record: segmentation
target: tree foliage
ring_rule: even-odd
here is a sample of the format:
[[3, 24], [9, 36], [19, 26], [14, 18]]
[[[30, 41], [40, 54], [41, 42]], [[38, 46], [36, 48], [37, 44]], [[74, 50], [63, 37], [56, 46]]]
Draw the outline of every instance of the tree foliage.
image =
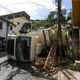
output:
[[71, 11], [70, 9], [70, 13], [69, 11], [67, 18], [67, 21], [71, 20], [72, 9]]
[[[57, 11], [53, 11], [49, 13], [51, 14], [48, 15], [48, 20], [50, 21], [54, 21], [52, 22], [57, 23], [58, 18], [57, 14], [59, 13]], [[61, 22], [64, 23], [66, 22], [66, 17], [65, 16], [67, 11], [65, 10], [67, 9], [62, 9], [61, 16]]]
[[[46, 28], [52, 26], [56, 23], [57, 23], [58, 18], [57, 15], [57, 11], [54, 11], [50, 12], [51, 13], [47, 16], [49, 17], [44, 20], [32, 20], [32, 26], [33, 28], [46, 27]], [[64, 10], [66, 9], [62, 10], [61, 21], [62, 23], [66, 22], [65, 13], [66, 15], [66, 10]]]

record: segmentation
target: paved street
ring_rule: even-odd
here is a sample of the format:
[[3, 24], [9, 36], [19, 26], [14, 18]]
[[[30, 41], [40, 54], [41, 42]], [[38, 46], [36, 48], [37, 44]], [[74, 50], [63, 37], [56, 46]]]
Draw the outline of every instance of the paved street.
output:
[[6, 52], [0, 52], [0, 58], [6, 56]]

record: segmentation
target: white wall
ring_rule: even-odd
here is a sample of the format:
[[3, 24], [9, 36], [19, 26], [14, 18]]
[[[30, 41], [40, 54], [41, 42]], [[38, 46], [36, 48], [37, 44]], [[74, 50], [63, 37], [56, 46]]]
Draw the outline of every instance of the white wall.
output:
[[2, 29], [0, 29], [0, 37], [4, 37], [5, 38], [6, 37], [7, 29], [7, 22], [1, 21], [0, 22], [2, 22]]

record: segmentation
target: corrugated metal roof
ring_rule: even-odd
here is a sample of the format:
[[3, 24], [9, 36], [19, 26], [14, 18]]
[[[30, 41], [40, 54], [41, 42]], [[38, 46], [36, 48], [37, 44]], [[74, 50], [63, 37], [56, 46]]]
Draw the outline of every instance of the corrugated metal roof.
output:
[[28, 19], [29, 20], [30, 20], [30, 16], [24, 11], [20, 11], [22, 12], [17, 12], [5, 15], [0, 16], [1, 17], [5, 19], [6, 18], [7, 19], [11, 19], [15, 17], [15, 18], [23, 16], [24, 17]]

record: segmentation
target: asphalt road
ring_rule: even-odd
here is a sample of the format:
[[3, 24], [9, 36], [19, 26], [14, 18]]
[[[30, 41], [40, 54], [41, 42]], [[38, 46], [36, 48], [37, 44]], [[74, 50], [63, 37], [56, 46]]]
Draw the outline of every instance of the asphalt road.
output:
[[0, 58], [3, 57], [7, 56], [6, 55], [6, 52], [0, 52]]

